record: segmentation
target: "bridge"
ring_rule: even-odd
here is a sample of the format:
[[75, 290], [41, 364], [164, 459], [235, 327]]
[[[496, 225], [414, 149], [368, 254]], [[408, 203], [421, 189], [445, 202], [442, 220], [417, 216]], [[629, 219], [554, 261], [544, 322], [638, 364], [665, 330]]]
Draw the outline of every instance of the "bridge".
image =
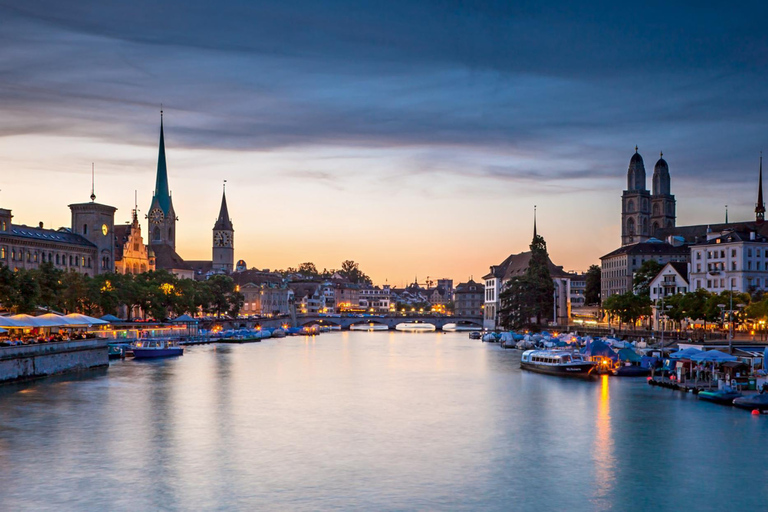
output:
[[343, 329], [348, 329], [353, 325], [384, 325], [391, 330], [395, 329], [397, 325], [405, 323], [416, 323], [431, 324], [438, 330], [442, 330], [445, 325], [452, 324], [464, 327], [475, 327], [482, 328], [483, 317], [431, 315], [413, 316], [392, 315], [370, 316], [357, 317], [351, 316], [305, 315], [299, 315], [296, 319], [298, 326], [312, 325], [329, 326], [339, 326]]

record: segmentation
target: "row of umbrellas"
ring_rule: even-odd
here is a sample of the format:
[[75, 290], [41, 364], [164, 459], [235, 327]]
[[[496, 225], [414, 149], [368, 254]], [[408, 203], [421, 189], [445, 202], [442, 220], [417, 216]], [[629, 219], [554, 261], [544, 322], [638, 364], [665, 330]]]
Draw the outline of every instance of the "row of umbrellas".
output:
[[57, 315], [52, 313], [48, 313], [40, 316], [34, 316], [23, 314], [8, 316], [0, 316], [0, 327], [7, 328], [38, 328], [61, 327], [89, 327], [95, 325], [109, 324], [109, 322], [104, 320], [80, 314]]
[[739, 358], [717, 350], [713, 350], [703, 351], [692, 347], [670, 354], [670, 359], [688, 359], [697, 362], [724, 362], [735, 361]]

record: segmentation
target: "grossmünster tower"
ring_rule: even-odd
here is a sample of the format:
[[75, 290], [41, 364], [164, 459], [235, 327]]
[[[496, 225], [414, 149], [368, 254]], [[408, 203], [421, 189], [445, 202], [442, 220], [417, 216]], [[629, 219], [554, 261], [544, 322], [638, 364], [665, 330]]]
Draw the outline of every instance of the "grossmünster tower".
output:
[[627, 188], [622, 195], [622, 222], [621, 226], [622, 240], [622, 246], [646, 241], [654, 236], [659, 229], [675, 227], [676, 211], [676, 199], [671, 193], [669, 167], [662, 154], [654, 167], [652, 182], [652, 193], [646, 189], [646, 175], [643, 158], [635, 147], [636, 151], [630, 160], [627, 177]]

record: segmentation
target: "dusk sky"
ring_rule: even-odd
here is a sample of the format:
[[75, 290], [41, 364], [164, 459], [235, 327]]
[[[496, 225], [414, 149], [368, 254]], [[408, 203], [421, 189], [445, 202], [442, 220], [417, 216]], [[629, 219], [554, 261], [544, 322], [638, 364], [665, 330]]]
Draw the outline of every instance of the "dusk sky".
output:
[[188, 260], [210, 258], [212, 230], [226, 178], [229, 208], [235, 227], [235, 255], [251, 267], [277, 269], [312, 261], [322, 270], [354, 258], [376, 283], [402, 285], [416, 277], [478, 278], [512, 252], [525, 251], [530, 243], [533, 205], [538, 205], [538, 225], [554, 262], [570, 270], [584, 270], [619, 245], [620, 197], [635, 144], [644, 158], [649, 181], [660, 150], [669, 164], [678, 207], [678, 225], [722, 222], [726, 203], [732, 219], [753, 219], [759, 152], [768, 148], [768, 49], [767, 4], [761, 1], [724, 4], [653, 2], [476, 2], [158, 1], [106, 2], [100, 1], [0, 0], [0, 206], [12, 209], [17, 223], [69, 226], [69, 203], [89, 200], [92, 162], [96, 163], [96, 201], [118, 207], [116, 223], [128, 221], [137, 189], [143, 227], [155, 180], [160, 104], [164, 107], [169, 180], [179, 221], [177, 251]]

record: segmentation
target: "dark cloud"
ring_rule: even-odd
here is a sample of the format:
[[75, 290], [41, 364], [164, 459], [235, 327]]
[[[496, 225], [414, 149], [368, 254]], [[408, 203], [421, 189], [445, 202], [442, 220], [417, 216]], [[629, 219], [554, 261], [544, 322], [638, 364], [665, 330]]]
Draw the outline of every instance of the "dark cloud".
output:
[[[5, 25], [0, 35], [0, 136], [24, 133], [48, 133], [95, 137], [114, 142], [147, 145], [155, 143], [156, 110], [162, 101], [167, 107], [168, 139], [178, 146], [260, 151], [296, 146], [354, 147], [377, 150], [427, 150], [438, 171], [527, 181], [600, 180], [610, 175], [620, 177], [636, 143], [648, 158], [664, 149], [675, 176], [722, 177], [724, 168], [735, 181], [751, 180], [754, 155], [766, 143], [765, 94], [768, 41], [761, 23], [768, 7], [756, 1], [714, 8], [695, 3], [645, 2], [641, 5], [612, 2], [570, 3], [467, 1], [316, 2], [312, 1], [254, 2], [137, 1], [127, 2], [27, 0], [23, 2], [0, 0], [0, 17]], [[497, 161], [524, 154], [538, 165], [493, 163], [476, 156], [486, 152]], [[453, 158], [464, 150], [463, 170], [454, 170]], [[307, 177], [331, 183], [333, 178], [308, 171]], [[424, 166], [415, 165], [412, 172], [424, 172]]]

